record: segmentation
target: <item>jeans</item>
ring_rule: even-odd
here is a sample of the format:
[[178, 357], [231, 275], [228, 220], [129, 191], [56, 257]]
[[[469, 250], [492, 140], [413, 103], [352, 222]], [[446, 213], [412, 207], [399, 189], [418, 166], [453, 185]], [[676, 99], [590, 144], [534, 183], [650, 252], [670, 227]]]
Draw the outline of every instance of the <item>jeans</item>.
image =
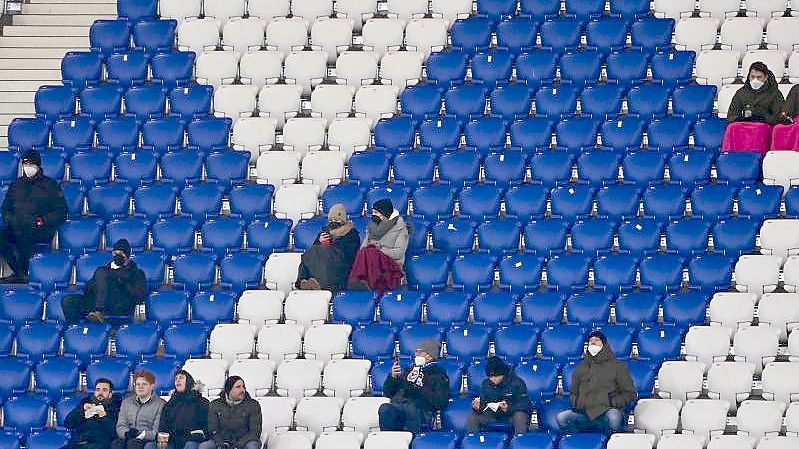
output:
[[378, 411], [380, 431], [407, 431], [416, 435], [421, 431], [423, 423], [427, 417], [425, 413], [417, 408], [416, 405], [410, 402], [404, 402], [400, 403], [387, 403], [380, 406]]
[[488, 425], [498, 423], [511, 423], [514, 429], [514, 433], [518, 434], [527, 432], [528, 430], [530, 419], [530, 415], [523, 411], [517, 411], [508, 417], [501, 420], [491, 413], [476, 413], [473, 410], [468, 418], [466, 427], [469, 432], [476, 432]]
[[592, 421], [584, 412], [579, 412], [572, 410], [566, 410], [558, 413], [556, 419], [561, 430], [566, 433], [589, 432], [599, 432], [606, 433], [617, 432], [621, 430], [623, 426], [624, 416], [620, 410], [612, 408]]
[[[198, 444], [197, 449], [216, 449], [216, 443], [211, 439]], [[246, 443], [244, 447], [238, 449], [261, 449], [262, 445], [260, 441], [253, 440]], [[186, 444], [185, 449], [189, 449], [189, 444], [193, 444], [190, 442]]]

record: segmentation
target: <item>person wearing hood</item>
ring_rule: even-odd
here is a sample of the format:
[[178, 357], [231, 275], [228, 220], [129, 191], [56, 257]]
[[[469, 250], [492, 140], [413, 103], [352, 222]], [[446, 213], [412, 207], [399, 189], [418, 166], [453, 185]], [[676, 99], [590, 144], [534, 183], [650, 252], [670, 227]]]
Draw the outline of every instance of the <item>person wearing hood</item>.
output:
[[382, 404], [378, 410], [380, 431], [407, 431], [417, 435], [426, 424], [432, 423], [435, 411], [444, 409], [448, 403], [448, 395], [449, 381], [445, 370], [436, 363], [440, 350], [439, 342], [432, 340], [428, 340], [421, 343], [416, 350], [413, 365], [403, 371], [398, 361], [393, 364], [390, 374], [383, 384], [384, 396], [391, 398], [390, 403]]
[[616, 359], [605, 335], [599, 331], [594, 331], [589, 335], [587, 348], [582, 360], [575, 370], [572, 376], [570, 397], [571, 409], [560, 412], [556, 417], [558, 424], [563, 432], [572, 433], [589, 431], [610, 433], [622, 430], [624, 423], [624, 409], [638, 397], [626, 363]]
[[211, 439], [200, 444], [198, 449], [261, 449], [262, 416], [259, 403], [250, 397], [246, 390], [244, 381], [241, 377], [233, 375], [227, 378], [219, 398], [211, 402], [208, 415], [208, 428]]
[[352, 222], [348, 220], [346, 210], [342, 204], [333, 205], [328, 214], [328, 222], [323, 228], [310, 249], [303, 253], [298, 271], [297, 288], [305, 290], [317, 290], [322, 289], [336, 291], [346, 287], [347, 278], [353, 263], [357, 251], [361, 243], [360, 236]]
[[36, 244], [50, 244], [57, 230], [65, 220], [67, 208], [63, 192], [58, 182], [44, 175], [39, 152], [35, 150], [29, 150], [23, 154], [21, 161], [21, 176], [12, 182], [2, 203], [3, 228], [0, 237], [0, 254], [13, 271], [13, 275], [3, 278], [3, 282], [12, 283], [27, 283], [29, 262]]
[[497, 357], [490, 357], [486, 364], [486, 379], [482, 382], [479, 396], [472, 401], [472, 412], [468, 418], [466, 427], [469, 432], [477, 432], [483, 427], [498, 423], [511, 423], [516, 434], [524, 433], [528, 431], [532, 406], [524, 380], [520, 379], [503, 360]]
[[62, 306], [66, 320], [71, 323], [77, 323], [85, 316], [91, 322], [104, 322], [106, 315], [130, 315], [136, 305], [144, 300], [147, 292], [145, 273], [130, 259], [131, 247], [126, 239], [120, 239], [114, 245], [111, 253], [112, 261], [105, 265], [96, 269], [95, 273], [84, 288], [84, 295], [67, 295], [62, 300]]
[[209, 401], [202, 396], [191, 374], [184, 370], [179, 370], [175, 375], [175, 388], [169, 400], [164, 406], [158, 431], [169, 435], [169, 448], [174, 449], [197, 449], [200, 443], [209, 439], [208, 424]]
[[409, 238], [409, 229], [399, 212], [394, 207], [390, 199], [385, 198], [375, 202], [373, 206], [371, 220], [367, 228], [366, 236], [355, 258], [348, 280], [348, 289], [362, 289], [366, 288], [376, 291], [380, 294], [387, 290], [394, 290], [399, 287], [403, 277], [403, 269]]
[[113, 391], [113, 383], [105, 378], [100, 378], [95, 381], [93, 394], [84, 398], [76, 408], [69, 412], [64, 421], [64, 426], [70, 431], [71, 437], [65, 449], [110, 449], [112, 442], [116, 436], [116, 427], [119, 411], [119, 402]]
[[749, 68], [746, 81], [743, 87], [736, 92], [729, 107], [727, 118], [728, 122], [764, 122], [770, 125], [776, 124], [782, 116], [784, 105], [784, 98], [778, 87], [778, 83], [774, 75], [763, 62], [753, 62]]
[[799, 85], [794, 85], [790, 90], [785, 101], [782, 113], [778, 120], [780, 123], [774, 127], [772, 138], [772, 150], [789, 150], [794, 151], [799, 150], [799, 119]]
[[116, 426], [117, 439], [112, 443], [112, 449], [155, 449], [155, 442], [165, 401], [154, 392], [155, 382], [155, 377], [150, 371], [138, 371], [133, 375], [134, 393], [123, 400], [121, 406]]

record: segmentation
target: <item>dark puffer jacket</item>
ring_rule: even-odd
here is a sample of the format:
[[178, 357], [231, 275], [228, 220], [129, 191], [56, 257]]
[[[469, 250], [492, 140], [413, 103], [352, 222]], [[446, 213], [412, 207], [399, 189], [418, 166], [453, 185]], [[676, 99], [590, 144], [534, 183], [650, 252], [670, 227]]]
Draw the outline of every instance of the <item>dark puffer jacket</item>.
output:
[[[187, 382], [187, 392], [179, 393], [175, 391], [163, 408], [159, 431], [169, 433], [174, 449], [182, 449], [187, 441], [203, 442], [208, 438], [208, 423], [209, 401], [194, 390], [194, 380]], [[193, 431], [203, 431], [202, 435], [189, 435]]]
[[772, 125], [777, 123], [777, 120], [783, 111], [784, 103], [784, 98], [778, 87], [774, 74], [761, 63], [754, 63], [751, 68], [766, 73], [767, 77], [767, 82], [762, 88], [756, 91], [752, 87], [748, 78], [743, 87], [737, 91], [733, 98], [729, 108], [727, 118], [728, 122], [732, 122], [745, 120], [744, 112], [747, 108], [751, 109], [753, 118], [758, 118]]
[[595, 356], [585, 353], [581, 362], [573, 373], [570, 397], [572, 407], [576, 410], [585, 412], [591, 420], [595, 419], [611, 408], [622, 410], [637, 398], [637, 394], [626, 364], [616, 359], [609, 345], [605, 343], [601, 351]]
[[106, 417], [94, 416], [90, 418], [85, 418], [84, 409], [84, 404], [90, 403], [94, 405], [98, 404], [93, 395], [87, 397], [74, 409], [67, 415], [64, 421], [65, 427], [71, 431], [71, 439], [68, 448], [83, 446], [95, 448], [107, 448], [111, 446], [111, 443], [116, 436], [116, 430], [115, 428], [118, 417], [121, 399], [119, 395], [114, 395], [111, 400], [103, 404], [106, 409]]
[[784, 107], [786, 115], [791, 118], [799, 115], [799, 85], [794, 85], [789, 92], [786, 98]]
[[97, 269], [92, 277], [83, 289], [86, 297], [92, 299], [97, 309], [112, 315], [129, 315], [133, 310], [136, 304], [143, 302], [146, 296], [146, 278], [144, 272], [138, 268], [134, 261], [130, 260], [127, 265], [118, 269], [112, 269], [110, 263]]
[[[52, 235], [66, 219], [66, 203], [62, 189], [56, 181], [44, 176], [41, 169], [33, 178], [21, 177], [13, 181], [2, 204], [2, 211], [3, 219], [16, 231], [21, 232], [25, 229], [33, 228], [35, 221], [40, 216], [43, 220], [44, 224], [35, 230], [42, 235]], [[26, 157], [33, 153], [38, 159], [38, 153], [30, 152], [26, 153]]]
[[414, 383], [408, 380], [411, 369], [405, 370], [399, 378], [388, 377], [384, 383], [383, 390], [385, 396], [391, 398], [392, 402], [413, 402], [418, 410], [426, 413], [444, 409], [448, 403], [448, 395], [449, 381], [445, 370], [436, 363], [432, 362], [424, 366], [421, 370], [422, 375]]
[[504, 376], [503, 380], [500, 384], [496, 385], [487, 378], [482, 382], [480, 392], [480, 401], [481, 407], [493, 402], [500, 402], [504, 400], [508, 402], [508, 408], [507, 412], [502, 412], [498, 410], [497, 412], [487, 411], [493, 414], [499, 418], [506, 418], [516, 412], [521, 411], [528, 413], [531, 411], [532, 407], [528, 394], [528, 390], [524, 381], [511, 372]]
[[247, 394], [242, 402], [238, 404], [230, 404], [222, 397], [216, 399], [210, 403], [208, 418], [208, 427], [211, 437], [217, 445], [228, 443], [241, 449], [250, 441], [260, 441], [262, 429], [262, 418], [260, 405]]

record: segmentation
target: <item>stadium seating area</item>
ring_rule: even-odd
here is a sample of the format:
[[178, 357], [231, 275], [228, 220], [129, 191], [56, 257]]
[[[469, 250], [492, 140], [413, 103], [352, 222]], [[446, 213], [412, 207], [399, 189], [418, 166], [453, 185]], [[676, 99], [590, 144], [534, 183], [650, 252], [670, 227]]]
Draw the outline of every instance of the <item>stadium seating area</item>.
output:
[[[156, 373], [159, 393], [167, 396], [175, 369], [182, 366], [205, 384], [208, 397], [218, 394], [227, 375], [239, 374], [262, 406], [266, 448], [443, 448], [586, 449], [799, 448], [799, 309], [799, 152], [721, 152], [728, 105], [752, 61], [765, 60], [787, 91], [799, 78], [799, 1], [778, 0], [565, 0], [181, 0], [118, 0], [119, 20], [99, 20], [91, 27], [91, 51], [67, 53], [62, 64], [63, 86], [45, 86], [35, 95], [36, 119], [16, 119], [9, 128], [9, 151], [0, 153], [0, 183], [6, 187], [16, 176], [20, 151], [41, 149], [46, 175], [62, 180], [70, 215], [50, 248], [32, 259], [29, 286], [5, 286], [0, 297], [0, 362], [0, 400], [4, 417], [0, 448], [57, 449], [67, 440], [63, 419], [97, 377], [109, 377], [122, 389], [137, 368]], [[372, 202], [388, 196], [413, 226], [407, 262], [407, 288], [378, 297], [363, 291], [325, 292], [292, 291], [300, 254], [312, 244], [331, 205], [343, 202], [363, 237]], [[589, 331], [605, 331], [617, 356], [628, 361], [640, 399], [630, 410], [630, 433], [561, 435], [553, 417], [569, 405], [570, 381]], [[419, 342], [432, 338], [443, 342], [442, 361], [450, 377], [451, 404], [423, 435], [376, 431], [382, 384], [396, 355], [406, 361]], [[131, 242], [136, 263], [146, 272], [151, 294], [139, 309], [142, 323], [65, 325], [60, 299], [79, 288], [110, 258], [109, 245], [123, 236]], [[533, 432], [515, 437], [502, 433], [465, 434], [464, 425], [490, 353], [513, 363], [534, 401]]]

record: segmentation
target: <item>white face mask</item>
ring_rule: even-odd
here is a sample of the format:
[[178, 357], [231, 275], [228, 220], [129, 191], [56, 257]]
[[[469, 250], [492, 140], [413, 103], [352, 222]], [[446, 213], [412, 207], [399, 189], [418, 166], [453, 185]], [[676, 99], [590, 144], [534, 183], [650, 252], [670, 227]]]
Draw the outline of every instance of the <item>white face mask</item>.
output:
[[764, 85], [763, 81], [759, 79], [751, 79], [750, 82], [752, 89], [757, 90], [761, 89]]
[[591, 356], [595, 356], [602, 350], [602, 346], [600, 345], [589, 345], [587, 349], [587, 350]]
[[426, 363], [426, 358], [422, 356], [415, 356], [414, 361], [414, 365], [420, 367], [425, 365]]
[[23, 164], [22, 168], [24, 176], [29, 177], [29, 178], [34, 176], [38, 173], [39, 167], [33, 164]]

